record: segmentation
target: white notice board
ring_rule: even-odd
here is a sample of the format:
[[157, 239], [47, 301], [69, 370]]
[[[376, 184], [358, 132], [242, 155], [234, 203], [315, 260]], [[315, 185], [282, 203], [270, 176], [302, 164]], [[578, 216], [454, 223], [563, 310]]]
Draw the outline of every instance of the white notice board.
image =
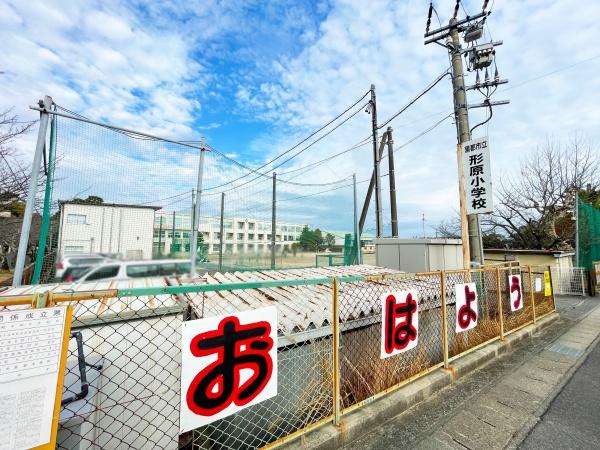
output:
[[71, 308], [57, 306], [48, 308], [18, 310], [0, 313], [0, 435], [3, 441], [0, 445], [0, 449], [21, 449], [54, 447], [65, 363], [71, 319]]

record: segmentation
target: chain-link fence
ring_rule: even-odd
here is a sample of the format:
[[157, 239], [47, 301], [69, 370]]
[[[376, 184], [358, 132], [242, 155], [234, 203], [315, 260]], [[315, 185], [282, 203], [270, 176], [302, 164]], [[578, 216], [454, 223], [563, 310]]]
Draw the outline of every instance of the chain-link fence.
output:
[[[449, 357], [452, 358], [480, 345], [500, 337], [500, 319], [498, 298], [497, 269], [481, 269], [467, 273], [463, 271], [445, 273], [446, 303], [446, 315], [448, 322], [447, 330], [448, 348]], [[465, 283], [475, 283], [477, 298], [477, 310], [475, 310], [477, 323], [476, 327], [463, 331], [457, 331], [456, 321], [457, 313], [456, 301], [457, 289], [464, 290]]]
[[[97, 122], [54, 104], [51, 115], [43, 179], [38, 190], [27, 262], [35, 262], [33, 284], [61, 280], [66, 257], [96, 254], [115, 259], [140, 260], [172, 258], [190, 260], [193, 244], [195, 204], [199, 212], [196, 260], [199, 269], [227, 271], [291, 267], [313, 267], [318, 253], [338, 254], [343, 263], [349, 260], [350, 250], [344, 247], [345, 239], [355, 234], [354, 182], [351, 173], [340, 173], [329, 167], [297, 166], [295, 162], [280, 161], [259, 165], [250, 157], [244, 162], [234, 151], [222, 151], [204, 142], [165, 139]], [[15, 252], [20, 237], [20, 224], [16, 224], [10, 240], [11, 254]], [[361, 187], [370, 180], [359, 180]], [[355, 253], [350, 259], [355, 263]]]
[[[536, 319], [554, 310], [554, 299], [548, 288], [547, 267], [487, 268], [465, 271], [310, 279], [255, 281], [228, 284], [227, 275], [203, 285], [146, 287], [86, 292], [50, 292], [41, 303], [38, 295], [0, 293], [0, 311], [28, 308], [32, 305], [72, 304], [74, 308], [59, 422], [57, 447], [68, 449], [103, 448], [107, 449], [138, 448], [252, 449], [279, 444], [327, 421], [337, 421], [341, 415], [443, 365], [455, 358], [534, 320], [532, 306], [535, 301]], [[221, 317], [265, 307], [277, 306], [277, 395], [190, 432], [180, 434], [179, 414], [181, 393], [182, 325], [185, 321]], [[457, 302], [462, 293], [476, 295], [476, 327], [457, 333]], [[510, 307], [512, 278], [521, 275], [523, 307], [513, 312]], [[389, 313], [396, 314], [391, 323]]]

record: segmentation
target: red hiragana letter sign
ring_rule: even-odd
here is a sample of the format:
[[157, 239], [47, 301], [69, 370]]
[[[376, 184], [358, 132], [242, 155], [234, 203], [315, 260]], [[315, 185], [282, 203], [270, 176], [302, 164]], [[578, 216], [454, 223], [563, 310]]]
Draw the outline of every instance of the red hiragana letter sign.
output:
[[277, 312], [275, 306], [254, 310], [241, 312], [226, 316], [213, 317], [184, 322], [182, 330], [182, 394], [180, 416], [180, 430], [184, 432], [207, 424], [277, 395]]
[[523, 307], [523, 299], [521, 279], [521, 275], [509, 275], [508, 279], [510, 294], [510, 304], [511, 312], [515, 312], [519, 310]]
[[400, 291], [387, 293], [382, 296], [382, 322], [381, 345], [381, 358], [386, 358], [411, 349], [417, 346], [418, 340], [418, 298], [416, 289], [409, 291]]
[[478, 316], [478, 298], [475, 283], [467, 283], [463, 284], [455, 284], [456, 304], [456, 333], [467, 331], [477, 326]]

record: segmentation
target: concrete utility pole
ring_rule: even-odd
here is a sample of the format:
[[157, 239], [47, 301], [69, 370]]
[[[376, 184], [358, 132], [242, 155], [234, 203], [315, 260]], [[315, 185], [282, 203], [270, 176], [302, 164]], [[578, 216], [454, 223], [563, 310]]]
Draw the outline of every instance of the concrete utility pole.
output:
[[370, 90], [371, 94], [370, 104], [372, 120], [373, 155], [374, 165], [375, 191], [376, 197], [375, 196], [376, 206], [376, 237], [381, 238], [383, 235], [383, 227], [382, 204], [381, 191], [380, 168], [380, 158], [377, 146], [378, 136], [377, 111], [376, 102], [375, 86], [373, 83]]
[[[456, 118], [458, 139], [459, 144], [466, 142], [471, 140], [466, 92], [464, 80], [464, 73], [459, 32], [457, 28], [453, 27], [450, 32], [451, 45], [447, 46], [451, 56], [452, 66], [452, 80], [454, 96], [455, 118]], [[467, 223], [468, 231], [468, 237], [471, 263], [483, 264], [483, 252], [481, 246], [479, 215], [466, 215], [466, 199], [464, 181], [462, 154], [462, 147], [459, 145], [458, 157], [459, 183], [463, 186], [460, 188], [461, 214], [467, 217], [465, 222], [465, 217], [461, 217], [461, 224]], [[452, 18], [449, 23], [451, 27], [457, 24], [457, 19]]]
[[392, 237], [398, 237], [398, 229], [397, 208], [395, 186], [395, 175], [394, 154], [392, 132], [392, 127], [388, 127], [387, 130], [388, 163], [388, 172], [390, 191], [390, 201], [391, 219]]
[[220, 227], [219, 260], [219, 271], [222, 271], [223, 256], [224, 234], [224, 214], [225, 196], [225, 192], [221, 192], [221, 200], [220, 223]]
[[52, 98], [46, 95], [44, 99], [39, 101], [38, 104], [41, 109], [40, 123], [34, 157], [28, 189], [28, 193], [27, 200], [24, 212], [16, 263], [13, 278], [13, 286], [17, 287], [21, 285], [22, 281], [31, 226], [33, 211], [38, 183], [39, 171], [46, 141], [46, 136], [49, 117], [49, 111], [53, 103]]

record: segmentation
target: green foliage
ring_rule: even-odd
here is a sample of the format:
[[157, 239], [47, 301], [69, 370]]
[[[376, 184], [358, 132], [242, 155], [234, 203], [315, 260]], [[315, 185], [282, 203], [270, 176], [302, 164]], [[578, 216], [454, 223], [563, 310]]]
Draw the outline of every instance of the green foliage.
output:
[[96, 205], [103, 204], [104, 200], [100, 197], [98, 196], [93, 195], [89, 196], [85, 199], [77, 198], [73, 199], [73, 203], [74, 202], [82, 204], [89, 204]]
[[305, 226], [302, 231], [299, 238], [299, 244], [301, 249], [305, 251], [319, 251], [325, 248], [325, 240], [323, 237], [322, 232], [319, 228], [312, 230], [307, 226]]

